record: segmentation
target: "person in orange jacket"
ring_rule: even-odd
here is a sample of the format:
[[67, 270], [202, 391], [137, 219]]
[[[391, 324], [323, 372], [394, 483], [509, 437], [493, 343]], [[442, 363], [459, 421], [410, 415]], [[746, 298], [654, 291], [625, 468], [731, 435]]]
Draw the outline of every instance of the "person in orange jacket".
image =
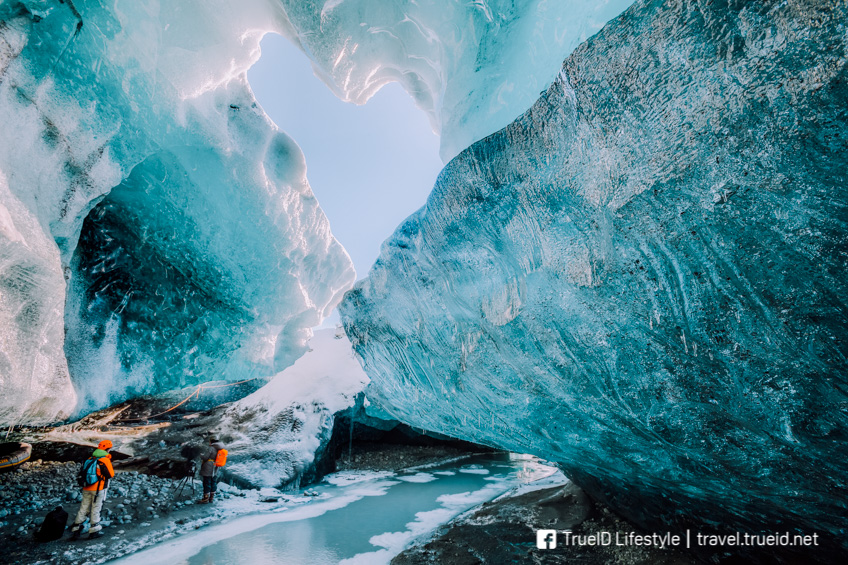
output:
[[216, 461], [219, 451], [224, 450], [224, 445], [220, 443], [216, 436], [212, 435], [210, 438], [210, 444], [201, 454], [201, 462], [200, 475], [202, 480], [203, 490], [203, 498], [198, 502], [203, 504], [208, 503], [213, 503], [216, 491], [217, 475], [218, 468]]
[[100, 514], [106, 495], [110, 479], [115, 476], [114, 469], [111, 462], [111, 456], [109, 452], [113, 446], [111, 440], [102, 440], [91, 457], [84, 462], [80, 475], [79, 481], [82, 488], [82, 502], [71, 529], [73, 539], [78, 539], [82, 530], [82, 525], [86, 518], [90, 515], [89, 539], [96, 538], [103, 535], [100, 520]]

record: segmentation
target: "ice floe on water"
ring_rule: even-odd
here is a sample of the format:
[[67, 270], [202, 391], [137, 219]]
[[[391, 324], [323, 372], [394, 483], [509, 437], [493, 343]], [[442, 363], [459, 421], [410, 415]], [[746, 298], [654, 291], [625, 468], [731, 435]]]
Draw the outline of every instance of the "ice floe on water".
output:
[[486, 469], [479, 465], [474, 465], [466, 465], [459, 469], [460, 474], [461, 473], [486, 475], [491, 472], [487, 469]]
[[436, 480], [436, 478], [433, 474], [421, 472], [411, 475], [403, 475], [396, 477], [398, 480], [413, 483], [423, 483], [430, 482]]
[[371, 537], [369, 541], [372, 545], [384, 548], [373, 552], [362, 553], [339, 563], [345, 565], [367, 565], [388, 564], [392, 558], [417, 539], [433, 531], [440, 525], [448, 522], [463, 512], [467, 510], [494, 498], [503, 492], [509, 481], [502, 477], [497, 482], [493, 482], [478, 490], [448, 495], [442, 495], [436, 499], [442, 506], [436, 509], [417, 513], [414, 521], [406, 524], [406, 531], [390, 532]]
[[344, 471], [335, 473], [329, 476], [325, 477], [324, 482], [337, 486], [346, 486], [351, 484], [385, 478], [394, 477], [395, 473], [391, 471], [369, 471], [354, 470], [350, 471]]

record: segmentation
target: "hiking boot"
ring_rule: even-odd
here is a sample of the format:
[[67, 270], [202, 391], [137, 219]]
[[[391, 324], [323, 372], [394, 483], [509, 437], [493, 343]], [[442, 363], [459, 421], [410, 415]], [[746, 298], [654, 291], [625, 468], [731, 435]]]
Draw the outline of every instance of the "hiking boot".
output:
[[88, 538], [86, 538], [90, 540], [92, 539], [96, 539], [101, 537], [104, 536], [104, 532], [101, 530], [100, 530], [93, 532], [89, 533]]
[[79, 539], [81, 535], [82, 531], [82, 527], [81, 526], [76, 529], [77, 530], [72, 529], [71, 531], [71, 535], [70, 539], [71, 541], [75, 541]]
[[214, 492], [212, 493], [210, 493], [208, 501], [209, 504], [213, 503], [215, 494]]
[[200, 501], [197, 502], [200, 504], [205, 504], [210, 502], [210, 494], [206, 493], [205, 493]]

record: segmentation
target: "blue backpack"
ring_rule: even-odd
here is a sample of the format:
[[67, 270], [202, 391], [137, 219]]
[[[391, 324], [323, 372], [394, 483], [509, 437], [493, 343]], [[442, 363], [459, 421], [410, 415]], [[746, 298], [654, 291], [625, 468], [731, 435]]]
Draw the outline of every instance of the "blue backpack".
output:
[[78, 475], [77, 480], [80, 487], [84, 487], [93, 486], [103, 479], [98, 476], [97, 471], [99, 462], [96, 458], [92, 457], [83, 462]]

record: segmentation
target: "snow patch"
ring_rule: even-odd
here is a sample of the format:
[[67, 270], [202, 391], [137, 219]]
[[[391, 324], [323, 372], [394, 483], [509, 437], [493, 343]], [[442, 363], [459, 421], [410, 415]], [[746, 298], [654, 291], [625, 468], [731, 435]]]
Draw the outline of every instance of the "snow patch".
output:
[[353, 405], [355, 397], [369, 381], [354, 355], [349, 340], [335, 329], [318, 330], [309, 343], [310, 350], [290, 367], [279, 373], [265, 386], [234, 404], [224, 413], [221, 424], [214, 430], [228, 438], [229, 461], [227, 472], [253, 486], [276, 487], [287, 484], [311, 468], [317, 453], [329, 440], [332, 432], [334, 413]]

